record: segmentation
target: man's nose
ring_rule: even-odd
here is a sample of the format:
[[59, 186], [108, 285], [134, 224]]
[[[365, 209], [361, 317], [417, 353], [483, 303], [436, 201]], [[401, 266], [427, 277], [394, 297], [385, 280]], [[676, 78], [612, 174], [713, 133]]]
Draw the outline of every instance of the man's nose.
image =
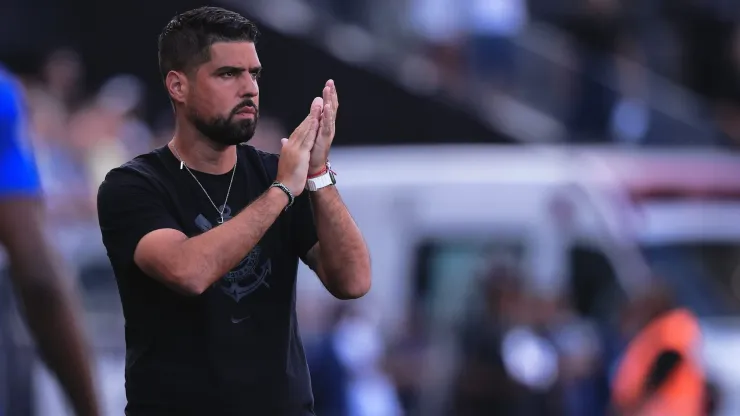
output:
[[259, 94], [259, 88], [256, 80], [251, 75], [247, 74], [243, 79], [244, 80], [241, 84], [239, 94], [241, 98], [248, 97], [253, 97]]

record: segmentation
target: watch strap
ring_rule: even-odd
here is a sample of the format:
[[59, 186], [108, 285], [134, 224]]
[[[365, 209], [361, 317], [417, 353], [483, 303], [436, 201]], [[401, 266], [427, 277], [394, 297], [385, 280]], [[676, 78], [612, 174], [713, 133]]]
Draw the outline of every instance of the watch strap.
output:
[[333, 174], [331, 170], [327, 170], [327, 171], [320, 175], [312, 178], [307, 179], [306, 185], [306, 189], [313, 192], [328, 186], [335, 185], [336, 181]]

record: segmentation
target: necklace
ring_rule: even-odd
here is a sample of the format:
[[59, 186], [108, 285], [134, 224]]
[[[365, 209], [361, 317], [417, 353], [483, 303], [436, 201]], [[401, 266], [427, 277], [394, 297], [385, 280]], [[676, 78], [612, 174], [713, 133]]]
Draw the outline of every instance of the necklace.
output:
[[172, 149], [176, 157], [180, 162], [180, 169], [182, 170], [183, 166], [200, 187], [212, 205], [216, 210], [219, 214], [218, 224], [224, 224], [224, 214], [229, 197], [232, 186], [235, 173], [237, 165], [238, 157], [238, 152], [237, 155], [237, 162], [236, 160], [233, 168], [230, 181], [227, 191], [224, 203], [220, 210], [208, 193], [204, 187], [180, 156], [173, 142]]

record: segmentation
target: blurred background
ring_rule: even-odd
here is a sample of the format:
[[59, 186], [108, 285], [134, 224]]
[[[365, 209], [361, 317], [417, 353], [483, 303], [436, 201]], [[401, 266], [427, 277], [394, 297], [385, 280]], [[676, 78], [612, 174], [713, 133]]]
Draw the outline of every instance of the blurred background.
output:
[[[273, 152], [299, 122], [327, 79], [335, 79], [342, 102], [332, 160], [343, 196], [364, 233], [373, 257], [374, 287], [361, 301], [335, 302], [306, 267], [299, 272], [299, 317], [310, 364], [318, 415], [377, 416], [416, 415], [607, 415], [620, 408], [643, 409], [626, 414], [692, 415], [740, 415], [740, 275], [740, 157], [740, 2], [733, 0], [226, 0], [208, 3], [234, 9], [255, 20], [263, 33], [257, 49], [265, 69], [261, 84], [261, 121], [251, 145]], [[46, 191], [53, 238], [79, 273], [106, 415], [120, 415], [125, 404], [123, 323], [116, 285], [100, 237], [95, 210], [95, 193], [107, 170], [169, 141], [172, 131], [171, 109], [157, 72], [157, 36], [171, 16], [207, 2], [184, 0], [105, 2], [89, 0], [1, 0], [0, 5], [0, 61], [26, 86], [34, 144]], [[37, 359], [5, 279], [1, 279], [0, 402], [10, 416], [70, 415], [58, 387]]]

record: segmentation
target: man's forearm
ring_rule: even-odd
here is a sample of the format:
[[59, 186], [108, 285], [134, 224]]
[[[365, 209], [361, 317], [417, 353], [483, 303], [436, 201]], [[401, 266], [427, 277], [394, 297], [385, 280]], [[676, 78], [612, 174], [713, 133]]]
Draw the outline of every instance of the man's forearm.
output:
[[44, 235], [44, 209], [38, 198], [26, 198], [8, 199], [0, 203], [0, 225], [0, 241], [6, 249], [10, 263], [13, 285], [24, 307], [26, 321], [48, 366], [57, 376], [62, 387], [67, 393], [78, 415], [90, 416], [99, 414], [90, 362], [92, 358], [85, 342], [82, 327], [82, 315], [72, 280], [64, 272], [64, 264]]
[[288, 202], [288, 197], [281, 189], [271, 188], [229, 221], [198, 236], [186, 240], [181, 246], [176, 260], [181, 274], [184, 280], [188, 280], [202, 292], [228, 272], [236, 265], [250, 252], [276, 220], [283, 211]]
[[320, 247], [318, 258], [323, 276], [319, 275], [324, 284], [334, 296], [345, 299], [361, 297], [369, 291], [371, 284], [370, 261], [368, 249], [358, 227], [341, 199], [337, 189], [333, 185], [311, 193], [311, 199]]
[[99, 411], [90, 362], [95, 359], [87, 347], [81, 326], [82, 314], [77, 306], [80, 302], [71, 284], [66, 282], [67, 277], [60, 273], [61, 262], [53, 262], [54, 253], [47, 254], [40, 250], [25, 258], [11, 259], [11, 269], [16, 290], [24, 306], [26, 320], [46, 363], [58, 378], [62, 387], [66, 391], [77, 414], [89, 416], [98, 415]]

